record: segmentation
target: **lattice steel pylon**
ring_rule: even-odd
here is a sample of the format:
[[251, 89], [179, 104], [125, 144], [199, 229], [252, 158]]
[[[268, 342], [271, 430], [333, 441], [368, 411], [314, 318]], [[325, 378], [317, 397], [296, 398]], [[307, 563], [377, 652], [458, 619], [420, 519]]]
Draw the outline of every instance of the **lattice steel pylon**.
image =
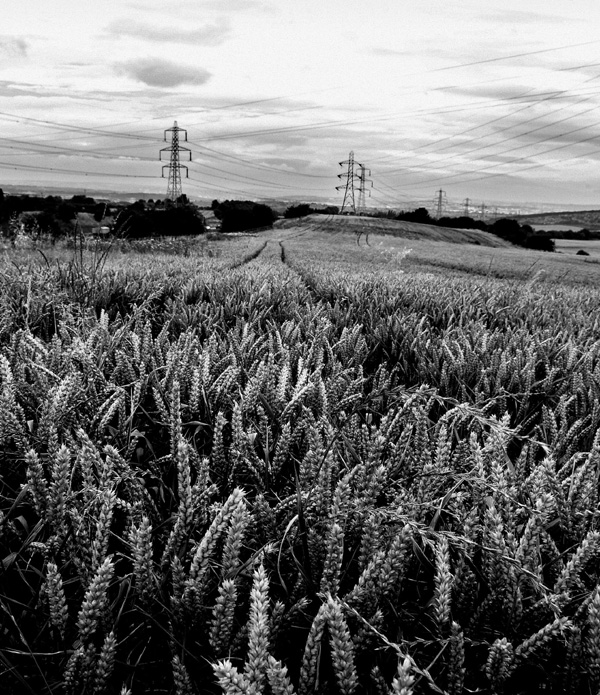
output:
[[[364, 213], [366, 209], [365, 195], [368, 183], [370, 183], [373, 188], [373, 182], [366, 177], [371, 175], [371, 170], [366, 168], [363, 164], [358, 164], [358, 173], [357, 175], [359, 183], [357, 188], [358, 192], [358, 202], [357, 206], [359, 213]], [[369, 188], [368, 193], [368, 197], [372, 196]]]
[[446, 192], [441, 189], [437, 192], [436, 197], [434, 200], [434, 205], [436, 205], [436, 218], [438, 219], [442, 217], [444, 208], [444, 204], [446, 196]]
[[358, 177], [355, 166], [363, 166], [354, 162], [354, 153], [352, 150], [349, 155], [349, 159], [338, 163], [341, 166], [347, 165], [347, 172], [344, 174], [338, 174], [339, 179], [346, 177], [346, 183], [336, 187], [336, 190], [344, 190], [344, 197], [340, 213], [343, 214], [345, 209], [349, 209], [351, 214], [356, 214], [356, 207], [354, 191], [359, 187], [354, 184]]
[[174, 127], [164, 130], [164, 140], [167, 141], [167, 133], [171, 133], [171, 145], [160, 150], [159, 158], [162, 160], [162, 153], [167, 151], [170, 152], [170, 160], [169, 164], [162, 167], [162, 176], [164, 179], [164, 170], [168, 168], [169, 172], [168, 174], [167, 199], [170, 199], [177, 207], [179, 199], [182, 196], [181, 169], [185, 169], [187, 179], [188, 175], [188, 167], [180, 162], [180, 153], [183, 152], [190, 155], [188, 161], [192, 161], [192, 157], [191, 152], [188, 148], [180, 146], [180, 133], [183, 133], [183, 140], [187, 142], [187, 130], [178, 127], [177, 121], [174, 121]]

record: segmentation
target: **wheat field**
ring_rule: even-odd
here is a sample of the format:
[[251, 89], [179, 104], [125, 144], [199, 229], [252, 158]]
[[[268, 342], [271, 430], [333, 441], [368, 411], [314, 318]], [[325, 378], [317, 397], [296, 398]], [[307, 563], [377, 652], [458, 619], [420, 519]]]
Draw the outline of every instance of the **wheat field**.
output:
[[495, 270], [507, 266], [513, 250], [454, 246], [462, 265], [452, 269], [446, 246], [370, 236], [369, 245], [348, 234], [326, 234], [310, 224], [227, 241], [133, 245], [107, 250], [5, 249], [0, 260], [0, 560], [0, 679], [5, 693], [63, 694], [148, 693], [236, 695], [538, 693], [597, 693], [600, 687], [600, 525], [598, 509], [600, 458], [600, 301], [595, 264], [585, 266], [585, 281], [559, 272], [539, 272], [549, 256], [531, 251], [521, 258], [520, 274], [484, 271], [491, 253]]

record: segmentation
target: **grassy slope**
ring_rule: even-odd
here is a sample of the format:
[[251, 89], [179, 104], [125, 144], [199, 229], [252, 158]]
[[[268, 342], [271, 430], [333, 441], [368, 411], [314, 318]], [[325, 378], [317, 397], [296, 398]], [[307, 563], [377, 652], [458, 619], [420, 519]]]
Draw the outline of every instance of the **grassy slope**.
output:
[[540, 225], [571, 225], [574, 227], [586, 227], [591, 230], [596, 230], [600, 229], [600, 210], [586, 210], [584, 211], [572, 211], [552, 212], [529, 215], [522, 215], [514, 217], [523, 224]]
[[[600, 265], [594, 257], [581, 257], [574, 254], [540, 252], [516, 247], [486, 233], [431, 227], [427, 225], [362, 218], [335, 217], [320, 215], [313, 215], [303, 220], [287, 220], [278, 222], [273, 230], [261, 233], [259, 238], [285, 243], [292, 242], [319, 248], [321, 255], [341, 257], [352, 252], [352, 262], [378, 266], [397, 264], [399, 257], [409, 251], [408, 255], [401, 262], [402, 270], [409, 273], [434, 272], [442, 275], [481, 276], [523, 281], [562, 283], [570, 285], [596, 285], [600, 274]], [[345, 243], [353, 226], [361, 222], [373, 222], [368, 240], [364, 234], [360, 239], [352, 234], [352, 244]], [[480, 234], [482, 241], [478, 246], [467, 242], [456, 242], [467, 234]], [[411, 227], [410, 236], [400, 234], [405, 225]], [[439, 239], [433, 236], [431, 229], [450, 238]], [[384, 228], [398, 229], [398, 234], [392, 235]], [[499, 243], [496, 247], [485, 244], [490, 241]]]
[[337, 216], [314, 214], [304, 218], [289, 220], [280, 220], [274, 226], [279, 229], [302, 228], [318, 225], [319, 231], [330, 232], [349, 232], [356, 233], [360, 230], [366, 233], [372, 234], [389, 235], [406, 239], [415, 239], [446, 242], [456, 244], [472, 244], [490, 247], [510, 247], [510, 244], [488, 233], [477, 230], [454, 229], [410, 222], [365, 217]]

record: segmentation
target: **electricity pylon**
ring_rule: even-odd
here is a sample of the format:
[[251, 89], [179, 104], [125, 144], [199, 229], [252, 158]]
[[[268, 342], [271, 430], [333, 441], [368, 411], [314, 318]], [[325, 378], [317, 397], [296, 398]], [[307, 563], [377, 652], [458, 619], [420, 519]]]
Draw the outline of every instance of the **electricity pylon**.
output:
[[468, 198], [466, 198], [464, 202], [465, 206], [464, 211], [464, 215], [468, 217], [469, 215], [469, 209], [470, 199]]
[[[363, 164], [358, 164], [358, 176], [359, 184], [357, 188], [358, 192], [358, 208], [359, 212], [365, 212], [366, 206], [365, 199], [365, 195], [367, 183], [370, 183], [370, 188], [372, 188], [373, 184], [372, 180], [366, 178], [371, 175], [371, 170], [366, 168]], [[369, 188], [368, 193], [368, 197], [371, 197], [371, 192]]]
[[437, 193], [436, 199], [433, 200], [436, 205], [436, 216], [438, 219], [442, 217], [444, 202], [446, 195], [445, 190], [444, 192], [441, 188]]
[[167, 133], [171, 133], [171, 146], [160, 149], [159, 158], [162, 161], [162, 152], [170, 152], [170, 160], [169, 164], [162, 167], [162, 176], [164, 179], [164, 171], [167, 167], [169, 171], [168, 176], [167, 199], [171, 199], [177, 208], [180, 197], [182, 196], [181, 169], [185, 169], [187, 179], [188, 175], [188, 167], [180, 163], [180, 151], [189, 154], [189, 160], [185, 161], [192, 161], [191, 151], [187, 148], [179, 145], [180, 133], [183, 133], [183, 140], [187, 142], [187, 130], [178, 127], [177, 121], [174, 121], [174, 127], [164, 130], [164, 140], [167, 141]]
[[341, 166], [347, 165], [347, 170], [346, 174], [338, 174], [338, 178], [346, 177], [346, 183], [340, 186], [336, 186], [336, 190], [340, 190], [344, 189], [344, 197], [340, 213], [343, 213], [346, 208], [350, 209], [351, 214], [356, 214], [356, 208], [354, 192], [355, 188], [355, 181], [356, 175], [355, 170], [354, 153], [352, 150], [349, 154], [349, 159], [338, 163]]
[[366, 177], [366, 171], [370, 171], [365, 168], [364, 165], [354, 161], [354, 151], [349, 152], [349, 159], [338, 163], [341, 167], [347, 165], [347, 169], [346, 173], [338, 174], [338, 179], [346, 178], [346, 183], [336, 187], [336, 190], [344, 190], [344, 197], [340, 213], [343, 213], [345, 209], [349, 209], [349, 214], [356, 214], [357, 208], [355, 198], [355, 190], [359, 191], [359, 209], [362, 201], [362, 206], [364, 209], [364, 195], [366, 182], [369, 181]]

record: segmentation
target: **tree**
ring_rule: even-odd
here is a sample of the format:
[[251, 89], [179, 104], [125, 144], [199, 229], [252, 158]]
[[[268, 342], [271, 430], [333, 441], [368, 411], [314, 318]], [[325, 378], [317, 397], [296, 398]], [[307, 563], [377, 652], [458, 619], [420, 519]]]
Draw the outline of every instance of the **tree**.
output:
[[314, 212], [310, 205], [305, 203], [301, 203], [303, 204], [293, 205], [287, 208], [284, 214], [284, 218], [289, 219], [297, 218], [306, 216]]
[[165, 209], [140, 209], [138, 202], [127, 207], [119, 217], [114, 231], [117, 235], [121, 235], [127, 238], [142, 238], [162, 236], [185, 236], [203, 234], [206, 230], [204, 218], [197, 207], [191, 204], [181, 207], [169, 207]]
[[76, 211], [75, 207], [71, 204], [65, 201], [60, 203], [57, 208], [55, 215], [59, 220], [64, 222], [68, 222], [75, 218]]
[[527, 236], [527, 232], [523, 230], [519, 222], [513, 219], [506, 218], [502, 218], [495, 221], [488, 227], [488, 231], [497, 236], [517, 245], [523, 245]]
[[474, 220], [473, 218], [466, 216], [461, 216], [459, 217], [442, 217], [437, 220], [437, 225], [440, 226], [452, 228], [467, 229], [478, 229], [486, 232], [489, 226], [481, 220]]
[[273, 222], [278, 218], [269, 206], [251, 201], [232, 201], [226, 200], [217, 207], [214, 211], [215, 217], [221, 220], [221, 232], [233, 232], [272, 226]]
[[420, 223], [430, 224], [434, 223], [427, 209], [422, 207], [410, 212], [402, 212], [398, 215], [395, 219]]

